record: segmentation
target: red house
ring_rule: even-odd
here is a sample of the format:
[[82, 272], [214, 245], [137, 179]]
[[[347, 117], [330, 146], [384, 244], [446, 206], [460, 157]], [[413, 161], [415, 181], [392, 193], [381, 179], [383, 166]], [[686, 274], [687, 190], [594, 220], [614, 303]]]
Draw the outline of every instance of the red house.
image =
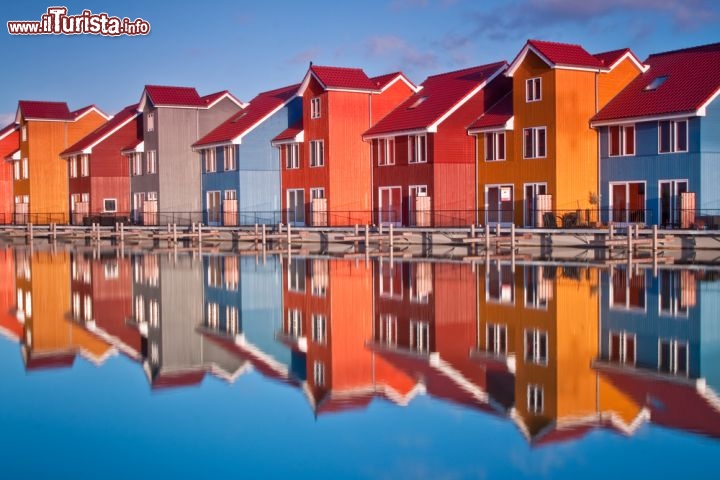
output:
[[416, 87], [400, 72], [369, 78], [362, 69], [319, 66], [311, 65], [298, 91], [298, 95], [302, 97], [302, 127], [294, 125], [274, 138], [273, 144], [281, 148], [281, 184], [282, 208], [286, 213], [284, 221], [299, 225], [341, 225], [369, 223], [371, 219], [371, 175], [370, 152], [367, 144], [362, 141], [362, 133], [415, 91]]
[[8, 224], [12, 222], [12, 216], [14, 204], [13, 195], [13, 163], [4, 160], [19, 150], [19, 126], [13, 123], [0, 130], [0, 224]]
[[62, 152], [59, 157], [68, 161], [69, 193], [69, 201], [72, 223], [81, 224], [86, 221], [98, 221], [102, 218], [109, 218], [111, 222], [129, 218], [130, 204], [129, 163], [121, 153], [125, 149], [136, 144], [142, 137], [142, 115], [137, 109], [138, 105], [134, 104], [126, 107], [115, 116]]
[[386, 224], [430, 226], [468, 225], [475, 222], [476, 183], [473, 179], [475, 175], [475, 155], [473, 139], [466, 134], [466, 127], [511, 90], [511, 81], [501, 74], [507, 69], [506, 61], [490, 64], [428, 77], [418, 91], [363, 134], [363, 138], [372, 145], [373, 185], [373, 204], [378, 215], [378, 222]]

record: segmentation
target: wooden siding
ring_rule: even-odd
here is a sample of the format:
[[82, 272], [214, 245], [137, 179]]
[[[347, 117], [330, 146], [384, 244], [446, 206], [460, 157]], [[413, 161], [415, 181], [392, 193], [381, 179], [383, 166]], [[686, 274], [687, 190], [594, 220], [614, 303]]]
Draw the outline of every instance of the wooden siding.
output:
[[16, 276], [14, 252], [11, 248], [3, 247], [0, 251], [0, 334], [14, 341], [18, 341], [22, 333], [22, 325], [17, 318], [13, 311], [16, 306], [16, 289], [15, 284]]
[[720, 99], [716, 99], [707, 107], [706, 116], [699, 119], [701, 160], [700, 171], [700, 180], [698, 204], [701, 208], [717, 210], [714, 212], [707, 212], [712, 215], [720, 215], [720, 181], [720, 146], [720, 103]]
[[5, 161], [5, 158], [10, 155], [18, 149], [20, 136], [18, 129], [8, 135], [0, 141], [0, 224], [6, 223], [10, 223], [14, 209], [13, 180], [13, 163]]
[[393, 85], [388, 88], [381, 94], [371, 96], [371, 124], [374, 124], [383, 118], [397, 106], [414, 93], [412, 89], [403, 81], [396, 81]]
[[612, 71], [605, 73], [597, 74], [598, 88], [598, 111], [601, 109], [637, 76], [641, 71], [632, 60], [627, 58], [620, 62]]

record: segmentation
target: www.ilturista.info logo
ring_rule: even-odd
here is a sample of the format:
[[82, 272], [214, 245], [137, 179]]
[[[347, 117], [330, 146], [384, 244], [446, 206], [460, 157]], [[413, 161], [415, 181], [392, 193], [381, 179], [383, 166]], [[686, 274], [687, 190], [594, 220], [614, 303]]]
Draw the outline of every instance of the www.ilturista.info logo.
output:
[[89, 10], [83, 10], [80, 15], [67, 15], [67, 7], [48, 7], [46, 13], [42, 15], [40, 21], [7, 21], [8, 34], [17, 35], [45, 35], [50, 34], [61, 35], [89, 34], [110, 36], [133, 35], [147, 35], [150, 31], [150, 24], [141, 18], [133, 20], [106, 15], [106, 13], [94, 14]]

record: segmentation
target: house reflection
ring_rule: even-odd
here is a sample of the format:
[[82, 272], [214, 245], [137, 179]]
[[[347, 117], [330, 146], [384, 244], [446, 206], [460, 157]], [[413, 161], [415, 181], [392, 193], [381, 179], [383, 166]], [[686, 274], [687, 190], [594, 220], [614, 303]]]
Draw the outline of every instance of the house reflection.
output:
[[23, 324], [15, 313], [16, 298], [15, 279], [16, 274], [15, 269], [15, 257], [12, 249], [6, 247], [0, 249], [0, 334], [12, 341], [19, 342], [23, 334]]
[[662, 426], [691, 431], [714, 437], [720, 437], [720, 403], [717, 393], [720, 386], [720, 292], [720, 280], [715, 273], [705, 273], [670, 267], [661, 267], [655, 276], [649, 269], [617, 267], [603, 274], [608, 279], [603, 284], [603, 297], [606, 301], [601, 302], [600, 350], [596, 367], [602, 379], [613, 386], [647, 412], [649, 421]]

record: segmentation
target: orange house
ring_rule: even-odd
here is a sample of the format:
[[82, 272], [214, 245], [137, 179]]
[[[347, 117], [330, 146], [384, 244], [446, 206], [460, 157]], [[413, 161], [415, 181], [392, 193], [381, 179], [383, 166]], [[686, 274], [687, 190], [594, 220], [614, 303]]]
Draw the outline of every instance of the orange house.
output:
[[68, 165], [58, 157], [61, 151], [76, 142], [110, 118], [93, 105], [71, 112], [65, 102], [19, 101], [15, 122], [20, 128], [20, 155], [14, 162], [14, 223], [66, 223], [69, 219], [68, 190]]
[[362, 133], [416, 91], [416, 87], [400, 72], [369, 78], [362, 69], [319, 66], [311, 65], [298, 91], [298, 95], [302, 97], [302, 126], [294, 125], [274, 138], [273, 145], [281, 147], [281, 191], [285, 222], [298, 225], [343, 225], [371, 223], [372, 193], [372, 170], [369, 145], [362, 140]]
[[13, 165], [10, 161], [12, 155], [18, 151], [19, 147], [19, 139], [18, 126], [13, 123], [0, 130], [0, 224], [11, 224], [13, 207]]
[[[16, 305], [17, 317], [25, 325], [22, 340], [22, 351], [26, 369], [65, 367], [72, 365], [78, 353], [95, 364], [100, 364], [115, 351], [110, 345], [67, 318], [70, 311], [71, 298], [70, 279], [70, 255], [66, 252], [53, 253], [44, 251], [16, 250]], [[80, 301], [90, 304], [90, 297], [84, 297]]]
[[468, 128], [468, 133], [477, 137], [478, 208], [485, 211], [481, 224], [513, 224], [531, 227], [557, 222], [587, 223], [597, 221], [598, 164], [598, 135], [589, 125], [590, 118], [645, 68], [630, 50], [626, 49], [592, 55], [579, 45], [529, 40], [507, 70], [507, 75], [513, 79], [513, 93], [499, 101]]

